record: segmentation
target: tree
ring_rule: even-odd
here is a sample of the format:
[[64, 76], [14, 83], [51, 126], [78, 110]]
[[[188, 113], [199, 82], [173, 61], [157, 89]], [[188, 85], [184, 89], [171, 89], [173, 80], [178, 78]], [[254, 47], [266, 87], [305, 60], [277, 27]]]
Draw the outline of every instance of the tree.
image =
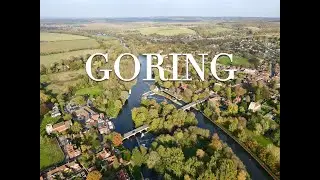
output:
[[264, 99], [268, 99], [270, 95], [269, 89], [265, 86], [264, 86], [261, 91], [261, 97]]
[[238, 127], [239, 129], [243, 129], [246, 128], [247, 120], [243, 117], [239, 117], [238, 120]]
[[123, 104], [124, 104], [129, 96], [129, 93], [126, 91], [121, 91], [121, 95], [120, 96], [122, 103]]
[[263, 129], [260, 123], [256, 123], [254, 127], [254, 132], [255, 134], [260, 135], [263, 131]]
[[158, 110], [156, 109], [150, 109], [149, 112], [149, 117], [148, 115], [149, 119], [159, 118], [157, 117], [159, 117]]
[[237, 167], [235, 163], [230, 159], [221, 159], [223, 160], [219, 161], [215, 175], [216, 175], [217, 179], [226, 180], [232, 179], [236, 179], [237, 173]]
[[202, 149], [197, 149], [196, 154], [197, 157], [202, 158], [204, 157], [205, 153]]
[[171, 81], [165, 81], [163, 85], [164, 87], [168, 89], [173, 85]]
[[49, 112], [49, 108], [47, 107], [45, 103], [41, 103], [43, 104], [40, 104], [40, 116], [42, 116]]
[[257, 101], [261, 100], [261, 92], [260, 88], [257, 88], [255, 92], [255, 101]]
[[248, 94], [246, 97], [246, 102], [249, 103], [251, 102], [250, 96]]
[[236, 118], [232, 119], [229, 123], [229, 128], [228, 126], [229, 131], [233, 132], [237, 129], [238, 125], [238, 120], [239, 119]]
[[233, 114], [234, 115], [238, 113], [238, 105], [236, 104], [229, 104], [228, 108], [228, 112], [229, 114]]
[[280, 128], [279, 128], [273, 132], [272, 135], [272, 141], [278, 146], [280, 146]]
[[212, 115], [212, 110], [208, 109], [210, 108], [205, 108], [204, 113], [204, 114], [210, 118]]
[[213, 89], [215, 92], [219, 92], [220, 91], [220, 87], [222, 86], [215, 84], [214, 85]]
[[247, 176], [247, 174], [244, 170], [240, 170], [237, 176], [237, 180], [246, 180]]
[[65, 121], [71, 120], [72, 119], [72, 115], [68, 113], [64, 115], [63, 118]]
[[149, 154], [148, 158], [146, 163], [147, 163], [148, 168], [150, 169], [154, 168], [155, 165], [160, 162], [161, 158], [159, 154], [155, 151], [151, 151]]
[[236, 96], [242, 96], [247, 92], [246, 89], [245, 89], [240, 86], [236, 86], [235, 88], [235, 92]]
[[100, 172], [96, 170], [89, 172], [86, 178], [86, 180], [101, 180], [102, 178], [102, 176]]
[[222, 144], [217, 133], [214, 133], [212, 137], [211, 144], [209, 145], [213, 148], [211, 149], [218, 151], [216, 150], [221, 150], [222, 148]]
[[192, 97], [192, 102], [194, 102], [198, 100], [199, 96], [196, 94], [195, 93]]
[[113, 132], [112, 142], [114, 146], [118, 146], [122, 144], [122, 139], [123, 139], [121, 135], [122, 134], [116, 133], [118, 132]]
[[260, 62], [257, 58], [250, 58], [248, 61], [249, 63], [254, 65], [255, 68], [257, 68]]
[[128, 150], [124, 150], [122, 154], [123, 159], [126, 161], [130, 161], [131, 157], [131, 152]]
[[117, 158], [114, 158], [116, 159], [112, 162], [114, 163], [112, 164], [114, 169], [118, 169], [120, 165], [120, 164]]
[[79, 122], [75, 121], [71, 127], [71, 131], [74, 133], [78, 133], [82, 130], [82, 126]]
[[226, 96], [228, 100], [231, 100], [232, 90], [231, 92], [231, 87], [228, 86], [226, 89]]
[[202, 173], [201, 173], [197, 179], [198, 180], [214, 180], [218, 179], [216, 178], [214, 173], [209, 169], [206, 170]]
[[245, 142], [247, 138], [247, 134], [246, 134], [245, 130], [241, 129], [237, 129], [235, 132], [235, 136], [238, 138], [239, 138], [240, 141]]
[[131, 162], [133, 166], [135, 166], [140, 167], [144, 162], [145, 164], [145, 154], [142, 154], [142, 153], [137, 147], [132, 150]]
[[185, 89], [184, 91], [184, 95], [190, 102], [193, 92], [189, 89]]
[[47, 74], [47, 70], [48, 71], [46, 67], [42, 64], [40, 66], [40, 73], [41, 75], [46, 74]]

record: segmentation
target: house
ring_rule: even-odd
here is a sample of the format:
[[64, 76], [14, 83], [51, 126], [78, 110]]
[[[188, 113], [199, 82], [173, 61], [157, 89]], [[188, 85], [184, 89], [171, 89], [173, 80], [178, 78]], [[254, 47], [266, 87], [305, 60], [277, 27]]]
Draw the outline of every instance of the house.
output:
[[65, 111], [69, 113], [71, 113], [76, 110], [79, 109], [79, 106], [76, 105], [72, 103], [68, 103], [65, 107]]
[[[99, 117], [100, 119], [101, 113], [100, 115], [92, 110], [87, 106], [83, 106], [85, 107], [82, 107], [76, 110], [72, 113], [75, 118], [74, 118], [75, 120], [82, 121], [84, 123], [88, 124], [92, 124], [92, 123], [96, 124], [97, 123], [94, 121], [98, 121]], [[103, 117], [104, 119], [104, 116]]]
[[256, 70], [252, 69], [244, 69], [243, 71], [244, 73], [254, 75], [256, 72]]
[[89, 119], [89, 113], [83, 109], [81, 108], [79, 109], [74, 111], [73, 114], [75, 116], [75, 120], [81, 121], [85, 121], [84, 122], [88, 119]]
[[58, 123], [53, 125], [49, 124], [46, 125], [46, 131], [49, 135], [50, 134], [54, 132], [56, 132], [60, 133], [65, 131], [71, 127], [72, 123], [72, 121], [70, 120], [68, 121], [66, 121]]
[[82, 167], [75, 161], [68, 163], [58, 167], [48, 172], [47, 173], [46, 175], [48, 180], [59, 179], [66, 179], [66, 177], [64, 177], [64, 173], [73, 174], [78, 174], [78, 172], [82, 171]]
[[107, 123], [110, 130], [113, 130], [115, 127], [112, 121], [106, 121], [106, 123]]
[[261, 109], [261, 105], [260, 104], [255, 102], [251, 102], [248, 108], [248, 110], [253, 110], [251, 111], [255, 112]]
[[239, 103], [241, 101], [241, 97], [237, 96], [233, 101], [233, 103]]
[[110, 158], [111, 152], [105, 148], [103, 150], [98, 153], [97, 153], [96, 157], [100, 159], [101, 160], [106, 160], [109, 156]]
[[65, 149], [65, 151], [70, 159], [74, 158], [80, 155], [81, 153], [81, 151], [77, 149], [74, 149], [73, 145], [72, 144], [68, 144], [64, 147]]
[[100, 134], [107, 134], [111, 131], [110, 130], [108, 126], [105, 122], [98, 122], [98, 130]]
[[61, 115], [61, 114], [58, 107], [56, 106], [57, 105], [53, 106], [51, 114], [51, 117], [56, 117]]

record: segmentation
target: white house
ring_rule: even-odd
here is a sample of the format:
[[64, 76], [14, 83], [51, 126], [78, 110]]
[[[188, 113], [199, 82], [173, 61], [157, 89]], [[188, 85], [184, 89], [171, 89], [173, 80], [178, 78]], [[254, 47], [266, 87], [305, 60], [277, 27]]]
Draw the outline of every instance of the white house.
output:
[[248, 110], [253, 110], [251, 111], [255, 112], [261, 109], [261, 105], [260, 104], [255, 102], [251, 102], [248, 108]]

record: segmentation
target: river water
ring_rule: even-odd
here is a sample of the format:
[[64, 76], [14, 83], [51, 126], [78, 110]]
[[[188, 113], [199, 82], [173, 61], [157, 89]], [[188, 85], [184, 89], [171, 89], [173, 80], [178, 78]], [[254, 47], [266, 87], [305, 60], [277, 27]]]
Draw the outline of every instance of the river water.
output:
[[[132, 87], [130, 96], [126, 103], [123, 107], [117, 118], [111, 120], [114, 122], [116, 131], [122, 134], [135, 129], [134, 124], [131, 117], [131, 112], [132, 108], [140, 106], [140, 102], [142, 94], [150, 90], [149, 86], [155, 82], [153, 81], [146, 81], [142, 80], [146, 77], [146, 60], [144, 56], [138, 56], [141, 64], [140, 72], [137, 78], [137, 83]], [[198, 127], [210, 130], [211, 136], [213, 133], [217, 133], [222, 141], [226, 143], [233, 151], [236, 155], [244, 164], [252, 179], [255, 180], [265, 180], [272, 179], [269, 175], [242, 147], [230, 137], [217, 127], [208, 119], [199, 112], [192, 110], [195, 114], [198, 121]], [[133, 149], [133, 148], [138, 146], [137, 138], [141, 144], [146, 144], [147, 147], [153, 138], [152, 134], [148, 133], [143, 137], [137, 137], [128, 139], [124, 141], [124, 146], [129, 149]], [[149, 177], [149, 179], [154, 179], [149, 176], [155, 173], [152, 173], [144, 168], [143, 170], [144, 178]], [[159, 96], [155, 95], [150, 98], [154, 98], [158, 102], [162, 102], [166, 98]], [[172, 102], [168, 100], [168, 104]]]

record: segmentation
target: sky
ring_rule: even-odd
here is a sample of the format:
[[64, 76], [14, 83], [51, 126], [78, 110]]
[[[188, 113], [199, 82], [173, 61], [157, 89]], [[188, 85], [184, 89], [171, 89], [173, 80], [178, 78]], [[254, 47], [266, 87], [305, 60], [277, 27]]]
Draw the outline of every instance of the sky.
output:
[[280, 17], [280, 0], [40, 0], [40, 18], [50, 17], [63, 18], [88, 18], [93, 17], [97, 18], [124, 17], [144, 17], [167, 16], [193, 16], [216, 17]]

